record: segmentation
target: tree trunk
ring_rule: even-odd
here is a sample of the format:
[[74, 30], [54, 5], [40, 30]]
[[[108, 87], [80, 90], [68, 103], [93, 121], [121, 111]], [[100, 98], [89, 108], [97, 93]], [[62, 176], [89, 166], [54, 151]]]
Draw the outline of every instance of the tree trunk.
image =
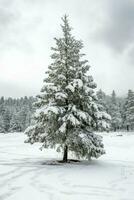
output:
[[129, 125], [127, 125], [127, 131], [129, 131]]
[[65, 145], [63, 155], [63, 162], [67, 162], [68, 158], [68, 147], [69, 146]]

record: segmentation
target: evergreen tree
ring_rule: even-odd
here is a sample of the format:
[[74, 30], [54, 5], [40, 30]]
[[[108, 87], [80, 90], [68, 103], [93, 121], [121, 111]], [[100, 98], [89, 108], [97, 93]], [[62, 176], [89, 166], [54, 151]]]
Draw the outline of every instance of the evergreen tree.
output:
[[[109, 131], [110, 127], [111, 126], [107, 126], [110, 125], [111, 117], [108, 113], [107, 115], [108, 109], [108, 103], [107, 98], [105, 93], [100, 89], [101, 90], [97, 91], [97, 95], [99, 106], [101, 113], [104, 113], [104, 117], [105, 116], [104, 120], [102, 120], [103, 125], [100, 130], [101, 131], [105, 130], [108, 131]], [[105, 123], [105, 129], [103, 129], [104, 125]]]
[[5, 132], [4, 127], [4, 123], [3, 116], [5, 111], [4, 104], [4, 97], [1, 97], [0, 100], [0, 133], [4, 133]]
[[102, 104], [102, 110], [108, 113], [108, 109], [109, 99], [107, 95], [100, 89], [101, 90], [97, 91], [96, 95], [97, 94], [98, 101], [101, 106]]
[[22, 130], [22, 125], [19, 119], [19, 117], [18, 113], [14, 113], [12, 116], [11, 120], [10, 121], [10, 127], [9, 132], [21, 132]]
[[134, 92], [132, 90], [128, 90], [128, 95], [126, 99], [126, 101], [124, 107], [124, 113], [123, 117], [124, 125], [128, 131], [131, 130], [133, 130], [134, 128]]
[[6, 133], [9, 132], [10, 124], [11, 117], [11, 113], [10, 113], [9, 109], [6, 109], [3, 115], [3, 117], [4, 129]]
[[120, 105], [117, 101], [117, 99], [115, 91], [113, 90], [111, 97], [111, 99], [109, 109], [109, 113], [111, 117], [111, 126], [112, 130], [117, 131], [115, 130], [120, 129], [122, 121], [122, 119], [120, 109]]
[[0, 114], [0, 133], [4, 133], [5, 132], [4, 127], [4, 123], [3, 118]]
[[47, 76], [44, 81], [44, 85], [41, 91], [43, 93], [38, 96], [38, 100], [36, 104], [37, 108], [35, 115], [35, 124], [27, 129], [25, 133], [27, 134], [28, 138], [27, 142], [32, 143], [39, 142], [43, 143], [41, 148], [45, 148], [49, 147], [53, 148], [57, 148], [57, 151], [63, 150], [63, 162], [67, 162], [69, 150], [75, 153], [79, 157], [96, 157], [96, 158], [105, 153], [103, 146], [101, 137], [93, 133], [93, 130], [99, 129], [102, 124], [102, 120], [106, 117], [105, 113], [101, 113], [97, 104], [97, 99], [93, 89], [97, 87], [93, 80], [92, 76], [88, 76], [87, 73], [89, 69], [88, 61], [81, 58], [85, 55], [80, 52], [83, 46], [83, 43], [75, 39], [71, 34], [71, 29], [68, 22], [67, 16], [62, 17], [63, 25], [61, 25], [63, 33], [63, 37], [59, 39], [55, 38], [56, 43], [56, 47], [52, 49], [54, 52], [51, 57], [53, 61], [51, 65], [48, 67]]

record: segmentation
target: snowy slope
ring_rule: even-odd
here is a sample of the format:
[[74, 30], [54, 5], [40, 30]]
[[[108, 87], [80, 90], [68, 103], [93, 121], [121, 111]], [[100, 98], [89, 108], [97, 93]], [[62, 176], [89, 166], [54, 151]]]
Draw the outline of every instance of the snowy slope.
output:
[[57, 158], [61, 158], [61, 155], [52, 150], [47, 150], [42, 152], [38, 149], [39, 145], [30, 145], [23, 142], [25, 137], [22, 133], [14, 134], [1, 134], [0, 137], [0, 200], [75, 200], [134, 200], [134, 138], [133, 134], [115, 137], [114, 134], [104, 135], [104, 143], [107, 154], [101, 157], [100, 159], [89, 162], [84, 161], [80, 163], [59, 165], [47, 165], [45, 161]]

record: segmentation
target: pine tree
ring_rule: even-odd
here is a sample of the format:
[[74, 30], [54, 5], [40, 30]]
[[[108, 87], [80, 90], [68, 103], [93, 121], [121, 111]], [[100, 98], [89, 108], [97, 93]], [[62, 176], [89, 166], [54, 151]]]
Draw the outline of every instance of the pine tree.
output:
[[4, 123], [3, 116], [5, 111], [4, 104], [4, 97], [1, 97], [0, 100], [0, 133], [4, 133], [5, 132], [4, 127]]
[[0, 114], [0, 133], [4, 133], [5, 132], [4, 127], [4, 123], [3, 118]]
[[3, 115], [3, 119], [4, 129], [6, 133], [9, 132], [10, 124], [11, 117], [11, 113], [10, 113], [9, 109], [6, 109]]
[[132, 90], [128, 90], [128, 95], [126, 99], [126, 101], [124, 107], [124, 112], [123, 117], [124, 121], [124, 125], [128, 131], [131, 130], [133, 130], [134, 128], [134, 92]]
[[35, 121], [34, 125], [28, 128], [25, 132], [27, 134], [28, 138], [27, 142], [32, 143], [39, 142], [43, 143], [41, 148], [48, 148], [46, 147], [56, 148], [58, 151], [63, 150], [63, 162], [67, 162], [68, 158], [68, 151], [72, 151], [79, 157], [86, 157], [84, 158], [94, 157], [98, 158], [100, 156], [105, 153], [103, 146], [101, 137], [93, 133], [93, 130], [97, 130], [101, 127], [106, 128], [107, 124], [101, 123], [104, 122], [107, 117], [106, 113], [100, 111], [97, 100], [97, 98], [94, 92], [96, 85], [93, 80], [92, 76], [86, 75], [90, 67], [87, 63], [88, 61], [82, 59], [84, 55], [80, 52], [83, 46], [83, 42], [76, 40], [72, 35], [70, 26], [66, 14], [62, 19], [63, 23], [62, 27], [63, 37], [59, 39], [55, 38], [56, 43], [56, 47], [52, 48], [53, 52], [55, 52], [51, 55], [52, 61], [53, 60], [52, 64], [48, 67], [47, 76], [44, 80], [44, 85], [41, 91], [42, 94], [38, 96], [38, 100], [36, 103], [37, 109], [35, 115]]
[[120, 105], [117, 101], [117, 99], [115, 91], [113, 90], [111, 97], [111, 99], [109, 107], [109, 113], [111, 117], [111, 126], [112, 130], [116, 131], [118, 129], [121, 127], [122, 119], [120, 109]]
[[[101, 113], [104, 113], [105, 117], [102, 121], [103, 125], [103, 127], [102, 125], [100, 131], [107, 130], [105, 131], [109, 131], [110, 127], [109, 124], [110, 126], [111, 117], [108, 113], [107, 115], [108, 109], [108, 104], [106, 94], [100, 89], [101, 90], [97, 91], [97, 95], [99, 106], [99, 111], [100, 109]], [[103, 128], [104, 126], [105, 128], [105, 129]]]
[[18, 113], [14, 113], [12, 116], [11, 120], [10, 121], [10, 127], [9, 132], [21, 132], [22, 130], [22, 125], [19, 119], [19, 117]]

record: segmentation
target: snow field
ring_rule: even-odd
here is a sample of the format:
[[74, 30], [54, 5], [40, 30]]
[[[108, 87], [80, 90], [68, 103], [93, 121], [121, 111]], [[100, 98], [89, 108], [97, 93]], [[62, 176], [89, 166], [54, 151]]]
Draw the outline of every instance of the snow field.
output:
[[39, 151], [39, 144], [33, 145], [24, 143], [25, 137], [23, 133], [13, 133], [11, 134], [1, 134], [0, 137], [0, 200], [50, 200], [121, 200], [134, 200], [134, 155], [134, 136], [132, 133], [129, 135], [124, 133], [124, 136], [117, 136], [113, 133], [108, 134], [104, 134], [104, 143], [107, 154], [103, 155], [97, 160], [87, 161], [83, 161], [80, 163], [76, 163], [53, 165], [49, 165], [47, 161], [57, 159], [61, 159], [61, 154], [49, 149], [50, 150]]

